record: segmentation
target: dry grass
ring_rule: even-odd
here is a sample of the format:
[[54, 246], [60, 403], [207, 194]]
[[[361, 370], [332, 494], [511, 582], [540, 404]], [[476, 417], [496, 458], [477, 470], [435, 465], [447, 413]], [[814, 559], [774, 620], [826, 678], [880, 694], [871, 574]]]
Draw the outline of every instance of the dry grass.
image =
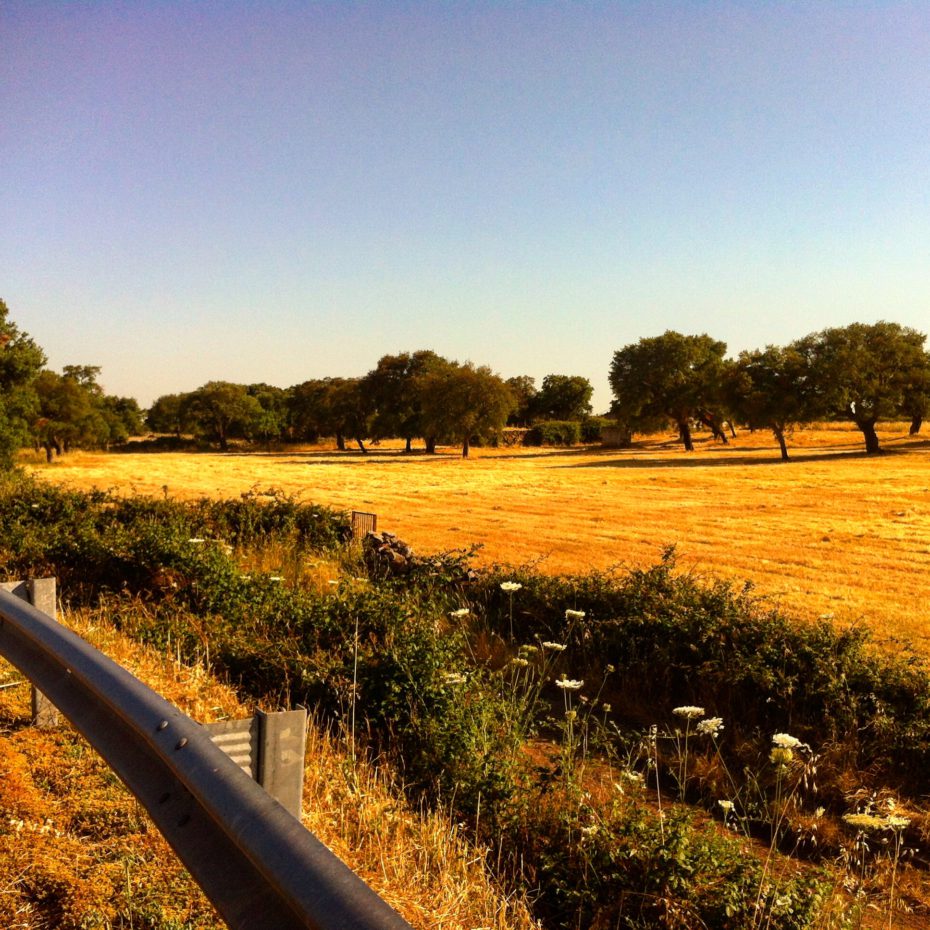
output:
[[[148, 926], [154, 914], [200, 930], [218, 930], [223, 925], [141, 809], [100, 760], [67, 725], [49, 732], [28, 727], [28, 686], [10, 666], [0, 661], [0, 690], [0, 926], [7, 930], [75, 929], [93, 926]], [[531, 930], [535, 926], [521, 902], [504, 899], [490, 882], [479, 851], [457, 836], [457, 828], [439, 815], [420, 817], [408, 811], [400, 794], [377, 773], [360, 762], [351, 763], [341, 745], [311, 727], [305, 779], [304, 823], [416, 927], [425, 930]], [[134, 643], [114, 630], [104, 614], [84, 611], [66, 616], [66, 623], [190, 715], [202, 722], [250, 714], [230, 689], [212, 678], [201, 666], [187, 666]]]
[[930, 652], [926, 581], [930, 560], [930, 442], [908, 436], [904, 424], [893, 424], [880, 435], [887, 455], [865, 457], [859, 432], [841, 425], [797, 432], [790, 445], [794, 461], [782, 465], [770, 435], [743, 433], [727, 447], [700, 439], [696, 453], [687, 456], [670, 437], [652, 438], [628, 450], [476, 450], [466, 462], [450, 449], [437, 456], [403, 455], [395, 443], [377, 447], [367, 456], [320, 447], [277, 454], [72, 454], [50, 467], [31, 459], [30, 468], [45, 478], [81, 488], [98, 487], [182, 497], [236, 495], [255, 486], [273, 486], [323, 504], [378, 512], [381, 528], [393, 531], [424, 552], [483, 543], [482, 561], [518, 564], [539, 560], [542, 571], [569, 572], [650, 564], [665, 544], [677, 543], [682, 567], [739, 581], [752, 580], [760, 593], [805, 616], [829, 615], [844, 623], [865, 622], [881, 637], [904, 637]]

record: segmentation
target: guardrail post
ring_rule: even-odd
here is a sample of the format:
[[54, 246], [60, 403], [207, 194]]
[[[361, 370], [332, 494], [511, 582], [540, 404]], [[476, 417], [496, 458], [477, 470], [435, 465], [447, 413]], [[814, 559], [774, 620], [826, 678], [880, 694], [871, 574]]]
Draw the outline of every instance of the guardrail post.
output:
[[[53, 619], [57, 621], [57, 587], [55, 577], [2, 583], [1, 587], [28, 603]], [[60, 725], [60, 716], [58, 710], [41, 691], [32, 686], [31, 693], [31, 714], [33, 725], [39, 728], [49, 729]]]
[[293, 710], [268, 713], [259, 712], [258, 717], [261, 723], [261, 748], [259, 759], [258, 781], [267, 792], [299, 819], [301, 814], [307, 726], [307, 710], [302, 707]]
[[265, 713], [261, 711], [254, 717], [235, 720], [226, 720], [204, 725], [212, 741], [269, 794], [299, 820], [301, 816], [307, 725], [307, 710], [301, 707], [294, 710]]

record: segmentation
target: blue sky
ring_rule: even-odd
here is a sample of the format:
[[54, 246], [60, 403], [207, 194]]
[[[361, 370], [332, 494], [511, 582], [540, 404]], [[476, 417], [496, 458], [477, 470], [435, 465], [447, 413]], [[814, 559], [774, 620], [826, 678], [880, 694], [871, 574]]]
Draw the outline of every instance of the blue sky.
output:
[[46, 349], [51, 365], [101, 364], [107, 391], [150, 400], [215, 379], [291, 385], [315, 376], [364, 374], [384, 353], [427, 348], [510, 375], [584, 374], [595, 384], [597, 407], [610, 404], [607, 372], [614, 349], [667, 329], [710, 333], [736, 351], [792, 339], [827, 326], [887, 319], [924, 330], [930, 327], [930, 3], [525, 2], [57, 2], [5, 0], [0, 9], [0, 289], [14, 320]]

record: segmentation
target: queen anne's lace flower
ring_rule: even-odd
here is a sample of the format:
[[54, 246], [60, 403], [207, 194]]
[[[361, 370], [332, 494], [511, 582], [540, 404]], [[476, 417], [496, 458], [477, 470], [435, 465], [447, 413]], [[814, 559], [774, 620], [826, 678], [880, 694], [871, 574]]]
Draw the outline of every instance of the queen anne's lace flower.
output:
[[708, 735], [712, 737], [716, 737], [724, 727], [723, 719], [719, 717], [711, 717], [700, 721], [697, 725], [696, 732], [703, 735]]
[[586, 615], [584, 611], [568, 609], [565, 612], [565, 620], [579, 620], [583, 619]]
[[705, 709], [701, 707], [687, 705], [674, 708], [672, 712], [676, 715], [684, 717], [687, 719], [695, 719], [701, 717], [705, 714]]
[[543, 648], [553, 651], [559, 652], [563, 651], [567, 648], [566, 645], [560, 644], [556, 642], [546, 641], [542, 643]]
[[570, 691], [578, 690], [585, 685], [583, 680], [572, 680], [564, 677], [555, 681], [556, 686], [564, 690], [572, 690]]
[[500, 583], [500, 588], [504, 591], [510, 593], [518, 591], [522, 588], [522, 584], [520, 583], [509, 581]]
[[798, 739], [786, 733], [775, 733], [772, 738], [773, 745], [779, 748], [786, 749], [795, 749], [805, 745]]

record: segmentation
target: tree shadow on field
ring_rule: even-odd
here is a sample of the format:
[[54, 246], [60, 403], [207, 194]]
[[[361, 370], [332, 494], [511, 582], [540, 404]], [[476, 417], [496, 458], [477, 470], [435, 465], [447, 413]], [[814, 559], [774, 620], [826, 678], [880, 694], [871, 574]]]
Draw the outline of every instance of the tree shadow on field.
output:
[[[761, 457], [754, 455], [746, 455], [745, 451], [764, 451], [743, 449], [731, 456], [723, 449], [712, 458], [682, 451], [674, 457], [662, 458], [616, 458], [616, 452], [605, 453], [604, 460], [559, 466], [567, 468], [621, 468], [640, 469], [722, 467], [737, 466], [789, 466], [794, 463], [821, 461], [876, 458], [862, 450], [836, 450], [792, 453], [789, 448], [789, 460], [783, 462], [776, 447], [771, 457]], [[879, 452], [879, 456], [901, 453], [899, 449]]]

